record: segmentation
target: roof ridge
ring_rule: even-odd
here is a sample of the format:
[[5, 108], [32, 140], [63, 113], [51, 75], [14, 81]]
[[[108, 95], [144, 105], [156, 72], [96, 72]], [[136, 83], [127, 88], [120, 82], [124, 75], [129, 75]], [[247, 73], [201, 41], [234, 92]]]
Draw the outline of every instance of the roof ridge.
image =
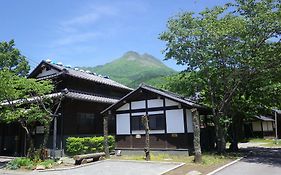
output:
[[83, 91], [84, 92], [81, 91], [70, 89], [67, 90], [71, 93], [79, 93], [80, 94], [93, 96], [107, 98], [115, 99], [119, 100], [119, 98], [117, 98], [106, 96], [99, 94], [88, 93]]
[[171, 95], [178, 97], [176, 98], [181, 98], [181, 99], [189, 101], [194, 103], [198, 103], [197, 102], [193, 100], [188, 97], [186, 97], [177, 93], [172, 92], [167, 90], [157, 88], [153, 86], [145, 84], [146, 83], [141, 83], [141, 87], [146, 87], [144, 86], [151, 88], [152, 88], [159, 91], [170, 94]]
[[58, 65], [54, 63], [47, 62], [46, 60], [42, 60], [40, 64], [38, 65], [40, 65], [43, 63], [53, 67], [56, 69], [58, 69], [60, 71], [65, 71], [66, 74], [74, 77], [81, 78], [92, 81], [103, 84], [120, 88], [124, 89], [133, 90], [133, 89], [114, 80], [97, 75], [95, 75], [92, 73], [83, 72], [79, 70], [75, 70], [74, 68], [66, 67], [62, 65]]

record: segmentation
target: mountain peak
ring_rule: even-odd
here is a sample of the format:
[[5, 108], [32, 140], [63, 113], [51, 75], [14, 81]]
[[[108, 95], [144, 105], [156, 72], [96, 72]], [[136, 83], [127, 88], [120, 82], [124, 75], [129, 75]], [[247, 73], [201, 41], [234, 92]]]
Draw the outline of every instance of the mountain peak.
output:
[[141, 57], [141, 55], [137, 52], [133, 51], [129, 51], [125, 53], [121, 58], [125, 58], [127, 60], [132, 61], [138, 59], [142, 58]]
[[129, 51], [125, 53], [120, 59], [123, 59], [127, 61], [136, 61], [141, 63], [141, 65], [146, 66], [154, 66], [158, 67], [165, 66], [160, 60], [149, 54], [148, 53], [140, 54], [138, 52], [134, 51]]
[[111, 62], [104, 65], [90, 68], [87, 69], [100, 74], [108, 75], [114, 80], [121, 83], [133, 88], [137, 87], [140, 83], [144, 82], [152, 85], [160, 82], [164, 80], [162, 78], [175, 73], [175, 71], [164, 64], [158, 59], [147, 53], [141, 54], [137, 52], [133, 51], [129, 51], [125, 53], [121, 57]]

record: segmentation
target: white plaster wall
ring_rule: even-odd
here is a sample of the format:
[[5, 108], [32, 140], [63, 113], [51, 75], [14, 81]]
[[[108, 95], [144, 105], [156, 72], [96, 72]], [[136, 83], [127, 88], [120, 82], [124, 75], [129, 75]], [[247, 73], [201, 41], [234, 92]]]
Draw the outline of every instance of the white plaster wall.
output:
[[179, 103], [166, 98], [165, 99], [165, 106], [175, 106], [179, 105]]
[[268, 122], [268, 131], [273, 131], [273, 122]]
[[131, 102], [131, 109], [141, 109], [145, 108], [145, 101], [133, 101], [135, 102]]
[[272, 124], [272, 122], [268, 122], [264, 121], [265, 122], [262, 122], [263, 127], [263, 131], [273, 131]]
[[261, 123], [259, 122], [252, 122], [252, 125], [253, 131], [262, 131], [261, 128]]
[[167, 110], [166, 113], [166, 119], [167, 129], [167, 133], [184, 133], [184, 122], [183, 113], [183, 109], [179, 109], [175, 110]]
[[126, 114], [117, 114], [116, 117], [116, 134], [119, 135], [125, 135], [130, 134], [130, 116], [127, 112]]
[[148, 108], [163, 107], [163, 100], [161, 99], [150, 99], [152, 100], [148, 100]]
[[132, 116], [142, 116], [146, 114], [145, 112], [139, 112], [135, 113], [132, 113]]
[[[150, 130], [149, 133], [152, 134], [164, 134], [165, 132], [165, 130]], [[134, 130], [133, 129], [132, 134], [145, 134], [145, 131], [143, 130]]]
[[45, 68], [41, 73], [37, 75], [37, 78], [43, 77], [48, 75], [52, 75], [53, 74], [58, 73], [58, 71], [53, 69], [48, 70], [48, 72]]
[[268, 131], [267, 126], [267, 122], [262, 122], [263, 131]]
[[163, 114], [165, 112], [163, 111], [151, 111], [147, 113], [150, 115], [157, 114]]
[[117, 111], [128, 110], [129, 110], [129, 103], [127, 103], [125, 104], [119, 108], [118, 107]]
[[186, 118], [187, 126], [186, 124], [187, 128], [187, 132], [189, 133], [193, 133], [194, 132], [193, 127], [193, 125], [192, 114], [190, 110], [186, 109]]

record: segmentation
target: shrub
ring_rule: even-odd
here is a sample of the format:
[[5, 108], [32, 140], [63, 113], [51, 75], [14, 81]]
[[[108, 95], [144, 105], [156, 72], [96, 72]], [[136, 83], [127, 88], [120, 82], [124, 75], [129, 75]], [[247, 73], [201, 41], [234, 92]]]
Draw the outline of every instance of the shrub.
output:
[[36, 165], [42, 165], [46, 167], [47, 168], [52, 168], [53, 164], [54, 164], [54, 160], [48, 159], [44, 161], [38, 160], [34, 160], [32, 161], [31, 159], [27, 158], [16, 158], [14, 159], [8, 163], [6, 167], [9, 169], [14, 170], [18, 169], [19, 168], [23, 167], [27, 169], [32, 169], [36, 167]]
[[33, 161], [31, 159], [27, 158], [16, 158], [14, 159], [7, 164], [7, 168], [10, 169], [14, 170], [19, 168], [22, 167], [26, 167], [28, 169], [32, 169], [34, 165]]
[[[84, 154], [91, 153], [100, 152], [104, 151], [104, 137], [68, 137], [66, 141], [66, 149], [67, 153], [71, 155]], [[115, 147], [115, 140], [113, 136], [109, 136], [108, 138], [109, 150], [112, 151]]]
[[40, 162], [37, 164], [45, 166], [47, 168], [52, 168], [55, 162], [53, 161], [55, 160], [49, 159], [46, 160], [42, 162]]

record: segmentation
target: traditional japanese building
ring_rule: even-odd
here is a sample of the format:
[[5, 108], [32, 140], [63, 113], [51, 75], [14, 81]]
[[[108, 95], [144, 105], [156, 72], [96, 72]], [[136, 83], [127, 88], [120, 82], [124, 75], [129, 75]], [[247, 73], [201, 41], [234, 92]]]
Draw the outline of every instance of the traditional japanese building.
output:
[[[35, 78], [38, 80], [51, 80], [55, 86], [55, 90], [53, 94], [48, 94], [52, 98], [60, 98], [63, 94], [63, 99], [59, 109], [60, 116], [59, 114], [54, 120], [56, 128], [52, 123], [50, 137], [48, 144], [48, 148], [52, 148], [54, 129], [56, 134], [56, 148], [60, 154], [64, 152], [66, 138], [73, 136], [81, 137], [82, 136], [88, 136], [103, 135], [103, 121], [100, 112], [119, 100], [122, 97], [132, 91], [132, 89], [114, 81], [105, 76], [97, 75], [93, 73], [76, 68], [72, 68], [69, 66], [65, 66], [60, 63], [55, 64], [50, 61], [42, 61], [30, 74], [27, 78]], [[3, 125], [0, 130], [1, 139], [0, 140], [0, 155], [24, 155], [26, 150], [26, 142], [25, 133], [20, 126], [10, 127], [7, 125]], [[38, 143], [43, 139], [42, 126], [37, 126], [33, 135]]]
[[211, 114], [211, 110], [208, 108], [180, 95], [159, 89], [143, 84], [136, 89], [102, 112], [102, 114], [108, 116], [115, 121], [116, 149], [125, 150], [143, 150], [145, 146], [145, 133], [141, 119], [142, 116], [147, 115], [149, 119], [150, 145], [153, 150], [186, 150], [193, 149], [193, 126], [191, 109], [196, 108], [199, 112], [200, 116], [201, 136], [201, 144], [203, 149], [212, 149], [214, 146], [214, 127], [208, 115]]

